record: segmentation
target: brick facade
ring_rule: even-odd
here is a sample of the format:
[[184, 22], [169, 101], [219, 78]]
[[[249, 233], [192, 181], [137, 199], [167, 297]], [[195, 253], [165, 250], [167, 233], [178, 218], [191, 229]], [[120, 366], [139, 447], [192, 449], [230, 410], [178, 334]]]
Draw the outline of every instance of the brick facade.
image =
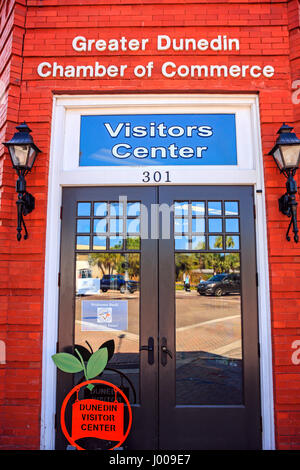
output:
[[[284, 121], [294, 126], [300, 136], [300, 106], [291, 95], [300, 87], [295, 82], [300, 79], [300, 9], [298, 0], [215, 0], [211, 2], [200, 0], [127, 0], [85, 0], [1, 0], [0, 70], [0, 142], [10, 139], [17, 124], [25, 120], [32, 129], [35, 142], [43, 151], [27, 179], [30, 190], [36, 199], [36, 210], [26, 218], [30, 231], [30, 238], [25, 242], [16, 242], [15, 173], [2, 146], [0, 153], [0, 340], [5, 341], [7, 350], [6, 364], [0, 366], [0, 449], [39, 449], [40, 425], [45, 241], [50, 137], [53, 94], [178, 92], [219, 93], [259, 93], [266, 193], [271, 298], [276, 444], [277, 449], [300, 449], [300, 382], [299, 367], [291, 362], [293, 340], [300, 339], [300, 247], [284, 240], [288, 220], [279, 213], [277, 201], [284, 188], [284, 182], [268, 153], [272, 147], [277, 130]], [[202, 64], [247, 64], [274, 65], [275, 77], [216, 78], [175, 78], [166, 80], [158, 71], [162, 62], [172, 60], [178, 64], [194, 64], [198, 58], [193, 52], [156, 52], [151, 42], [148, 52], [107, 53], [103, 56], [96, 52], [75, 53], [71, 44], [76, 35], [104, 39], [117, 38], [124, 35], [130, 38], [153, 38], [159, 33], [175, 37], [213, 38], [220, 34], [240, 38], [240, 51], [199, 53]], [[92, 64], [97, 60], [104, 64], [128, 64], [130, 68], [153, 59], [156, 60], [152, 78], [83, 78], [71, 79], [38, 77], [37, 65], [44, 61], [62, 64]]]

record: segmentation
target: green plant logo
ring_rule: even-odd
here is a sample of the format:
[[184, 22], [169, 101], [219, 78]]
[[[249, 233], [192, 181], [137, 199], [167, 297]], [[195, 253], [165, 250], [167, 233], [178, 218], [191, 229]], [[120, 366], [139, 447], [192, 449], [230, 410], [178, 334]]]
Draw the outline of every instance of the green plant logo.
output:
[[[91, 354], [86, 364], [82, 356], [77, 348], [75, 348], [75, 352], [78, 357], [72, 354], [68, 353], [58, 353], [53, 355], [52, 358], [57, 368], [64, 372], [69, 373], [77, 373], [83, 371], [86, 381], [90, 380], [102, 373], [106, 366], [108, 361], [108, 350], [106, 347], [102, 347], [95, 352]], [[94, 389], [94, 384], [90, 384], [86, 386], [90, 390]]]

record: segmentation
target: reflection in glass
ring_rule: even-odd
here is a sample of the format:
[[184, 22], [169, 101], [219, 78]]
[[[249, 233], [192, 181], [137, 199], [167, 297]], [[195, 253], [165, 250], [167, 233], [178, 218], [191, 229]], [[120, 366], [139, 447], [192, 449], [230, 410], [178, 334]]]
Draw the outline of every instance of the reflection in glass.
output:
[[104, 236], [94, 236], [93, 239], [93, 249], [96, 250], [106, 250], [106, 237]]
[[195, 250], [204, 250], [205, 248], [205, 236], [193, 236], [192, 239], [192, 249]]
[[219, 250], [223, 249], [223, 239], [222, 235], [218, 236], [209, 236], [209, 249], [214, 250]]
[[[139, 296], [140, 266], [140, 255], [136, 253], [125, 254], [119, 253], [79, 253], [76, 259], [76, 301], [75, 324], [75, 344], [86, 350], [85, 355], [90, 354], [91, 348], [94, 352], [105, 342], [113, 339], [115, 346], [115, 352], [108, 364], [108, 369], [98, 378], [112, 383], [121, 388], [128, 397], [131, 403], [139, 403], [139, 311], [140, 307]], [[94, 390], [95, 394], [94, 398], [101, 398], [102, 391], [98, 397], [99, 390]], [[79, 381], [81, 377], [79, 373], [75, 380]], [[125, 377], [121, 376], [119, 372], [124, 373]]]
[[222, 206], [221, 201], [209, 201], [208, 204], [208, 215], [211, 216], [215, 216], [222, 215]]
[[105, 202], [99, 202], [94, 204], [94, 216], [106, 216], [107, 214], [107, 203]]
[[123, 220], [121, 219], [110, 219], [110, 232], [113, 233], [119, 233], [123, 232]]
[[187, 250], [189, 247], [189, 240], [188, 236], [176, 236], [174, 237], [175, 241], [175, 249], [178, 250]]
[[226, 232], [239, 232], [239, 219], [229, 218], [231, 219], [225, 219], [225, 228]]
[[110, 237], [109, 240], [109, 249], [115, 250], [119, 250], [123, 248], [123, 237]]
[[91, 210], [91, 203], [87, 202], [88, 203], [78, 203], [77, 208], [77, 215], [82, 217], [83, 216], [90, 216]]
[[[240, 255], [236, 253], [176, 253], [175, 258], [176, 332], [176, 402], [180, 405], [235, 405], [243, 403], [243, 373], [241, 325]], [[190, 290], [184, 290], [184, 280], [188, 274], [190, 282]]]
[[212, 218], [208, 219], [208, 231], [211, 233], [218, 233], [222, 232], [222, 219], [216, 218]]
[[94, 219], [94, 233], [103, 233], [107, 232], [107, 220], [105, 219]]
[[140, 219], [127, 219], [127, 233], [139, 233], [140, 231]]
[[89, 247], [90, 241], [90, 237], [88, 236], [77, 236], [76, 241], [76, 250], [86, 250], [90, 249], [90, 245]]
[[131, 216], [135, 217], [140, 215], [140, 203], [138, 202], [130, 203], [129, 201], [127, 204], [127, 216]]
[[239, 248], [239, 236], [236, 236], [230, 235], [225, 237], [226, 249], [233, 249], [238, 250]]
[[129, 250], [140, 250], [140, 237], [132, 236], [128, 236], [126, 240], [126, 249]]
[[174, 220], [175, 228], [175, 232], [180, 233], [187, 233], [188, 231], [188, 219], [186, 218], [177, 218], [175, 219]]
[[77, 233], [89, 233], [90, 231], [90, 219], [77, 219]]
[[204, 233], [205, 231], [205, 219], [203, 218], [193, 218], [192, 221], [192, 232]]
[[239, 213], [239, 206], [237, 201], [225, 201], [225, 215], [230, 216], [237, 216]]
[[205, 214], [205, 202], [201, 202], [197, 201], [199, 202], [193, 202], [191, 203], [192, 207], [192, 216], [204, 216]]
[[174, 205], [174, 212], [175, 216], [181, 216], [188, 215], [188, 206], [189, 206], [188, 202], [175, 202]]
[[123, 203], [110, 203], [110, 216], [118, 217], [123, 215]]

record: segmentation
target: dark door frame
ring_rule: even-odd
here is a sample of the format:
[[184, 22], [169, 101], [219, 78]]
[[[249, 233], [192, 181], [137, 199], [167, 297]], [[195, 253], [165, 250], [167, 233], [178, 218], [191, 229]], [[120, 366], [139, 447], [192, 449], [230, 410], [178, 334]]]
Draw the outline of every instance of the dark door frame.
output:
[[[158, 340], [165, 336], [168, 340], [168, 348], [175, 352], [175, 327], [171, 332], [174, 321], [174, 296], [158, 295], [159, 286], [174, 291], [174, 257], [170, 255], [172, 239], [168, 240], [142, 240], [141, 251], [144, 255], [141, 260], [141, 279], [145, 271], [151, 272], [147, 286], [142, 286], [141, 299], [143, 295], [148, 311], [152, 312], [150, 324], [141, 317], [141, 330], [140, 345], [147, 344], [149, 336], [154, 337], [154, 364], [151, 374], [148, 369], [147, 354], [141, 353], [140, 360], [141, 381], [145, 387], [146, 393], [141, 388], [141, 404], [147, 401], [147, 406], [143, 414], [139, 405], [134, 408], [134, 427], [130, 433], [143, 432], [144, 438], [142, 446], [134, 449], [165, 449], [191, 448], [188, 440], [175, 441], [164, 438], [177, 428], [171, 415], [175, 408], [181, 418], [184, 413], [198, 433], [208, 437], [210, 425], [204, 426], [196, 419], [193, 407], [175, 407], [174, 392], [170, 390], [170, 383], [174, 383], [174, 363], [168, 361], [167, 366], [159, 369], [161, 345]], [[244, 215], [241, 219], [241, 234], [242, 246], [250, 245], [251, 249], [244, 252], [242, 256], [242, 266], [250, 266], [250, 289], [253, 295], [247, 295], [247, 303], [243, 298], [242, 311], [250, 310], [254, 312], [247, 325], [255, 334], [258, 342], [257, 317], [257, 304], [255, 254], [255, 237], [253, 211], [253, 187], [217, 186], [170, 186], [154, 187], [107, 187], [103, 188], [89, 187], [63, 188], [63, 212], [61, 246], [61, 263], [60, 310], [68, 313], [59, 317], [59, 327], [58, 344], [61, 351], [60, 345], [73, 345], [74, 333], [69, 327], [73, 314], [75, 294], [71, 299], [68, 293], [74, 291], [75, 279], [75, 269], [70, 269], [66, 260], [71, 260], [75, 266], [75, 230], [74, 221], [77, 201], [87, 201], [96, 200], [95, 194], [97, 190], [102, 193], [100, 200], [111, 199], [118, 199], [119, 194], [125, 194], [133, 200], [140, 200], [145, 204], [158, 203], [158, 190], [160, 194], [160, 201], [170, 203], [176, 198], [183, 199], [189, 194], [189, 199], [223, 198], [224, 191], [228, 193], [227, 199], [238, 199], [242, 193], [244, 204]], [[257, 413], [244, 411], [241, 418], [237, 415], [232, 418], [232, 412], [236, 413], [232, 407], [223, 408], [227, 421], [240, 420], [244, 423], [250, 420], [255, 420], [255, 425], [260, 429], [260, 397], [259, 380], [258, 353], [256, 344], [244, 334], [244, 356], [249, 354], [249, 363], [250, 377], [245, 384], [245, 388], [249, 387], [255, 397], [251, 405], [256, 406]], [[64, 397], [73, 386], [72, 377], [58, 371], [57, 380], [57, 413]], [[153, 424], [153, 415], [157, 412], [158, 400], [148, 401], [147, 397], [154, 397], [155, 393], [160, 393], [160, 416], [164, 415], [164, 420]], [[257, 437], [245, 436], [250, 448], [260, 448], [261, 444]], [[211, 422], [211, 407], [201, 407], [204, 421]], [[218, 447], [222, 448], [221, 438], [212, 426], [211, 432], [215, 435], [215, 443], [219, 443]], [[201, 448], [217, 448], [205, 441]], [[158, 320], [158, 311], [168, 312]], [[165, 406], [165, 396], [170, 400], [170, 406]], [[148, 225], [152, 211], [148, 211]], [[251, 392], [246, 398], [251, 402]], [[158, 447], [158, 437], [162, 442]], [[160, 260], [159, 267], [157, 262], [158, 256]], [[145, 434], [146, 429], [151, 431]]]
[[[136, 450], [157, 448], [158, 431], [157, 427], [158, 423], [153, 417], [157, 414], [158, 363], [158, 357], [157, 336], [152, 333], [158, 329], [157, 310], [158, 299], [157, 294], [158, 283], [157, 264], [157, 240], [149, 238], [141, 240], [141, 263], [140, 272], [141, 278], [146, 278], [147, 282], [141, 283], [140, 299], [141, 297], [140, 312], [143, 308], [147, 312], [147, 316], [140, 315], [140, 345], [147, 345], [149, 336], [154, 338], [154, 363], [149, 366], [146, 352], [140, 352], [140, 371], [141, 395], [140, 404], [132, 405], [133, 413], [133, 425], [126, 444], [135, 446]], [[150, 228], [151, 205], [156, 203], [156, 191], [151, 187], [147, 188], [131, 187], [120, 188], [116, 187], [103, 188], [93, 187], [69, 187], [63, 189], [62, 208], [63, 206], [62, 221], [60, 275], [60, 309], [58, 333], [58, 352], [72, 352], [70, 345], [74, 345], [74, 328], [69, 327], [74, 324], [75, 292], [75, 227], [77, 202], [104, 200], [118, 201], [120, 194], [127, 196], [128, 200], [141, 201], [149, 210], [141, 216]], [[64, 398], [74, 385], [72, 375], [57, 370], [57, 417], [59, 417], [61, 404]], [[65, 439], [61, 432], [59, 424], [57, 425], [56, 442], [57, 449], [64, 448]], [[143, 444], [141, 448], [138, 441], [133, 442], [135, 435], [139, 437], [142, 433], [144, 437]]]
[[[260, 379], [258, 337], [258, 318], [256, 272], [256, 260], [253, 191], [253, 187], [245, 186], [180, 186], [171, 188], [165, 186], [160, 188], [160, 199], [169, 205], [173, 204], [175, 200], [240, 200], [241, 277], [245, 280], [242, 284], [242, 329], [244, 373], [244, 405], [230, 406], [176, 406], [175, 399], [175, 361], [169, 360], [164, 368], [159, 371], [160, 439], [161, 449], [261, 449], [261, 441]], [[174, 251], [173, 232], [170, 239], [160, 239], [159, 244], [159, 278], [165, 289], [170, 292], [174, 292]], [[159, 311], [166, 313], [159, 320], [159, 336], [168, 338], [168, 348], [175, 354], [175, 327], [175, 301], [174, 296], [160, 295], [159, 300]], [[190, 432], [183, 433], [179, 432], [186, 416], [190, 425]], [[198, 448], [194, 447], [197, 435], [204, 436]], [[168, 389], [168, 401], [165, 400], [164, 391]], [[258, 431], [250, 433], [250, 429]], [[212, 419], [216, 421], [212, 426]]]

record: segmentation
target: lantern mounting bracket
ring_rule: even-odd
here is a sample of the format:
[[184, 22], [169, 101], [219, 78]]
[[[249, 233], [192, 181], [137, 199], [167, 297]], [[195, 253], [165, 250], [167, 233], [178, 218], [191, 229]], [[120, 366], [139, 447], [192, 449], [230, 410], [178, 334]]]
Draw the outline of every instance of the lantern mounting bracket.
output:
[[299, 232], [297, 224], [297, 207], [298, 203], [297, 203], [295, 195], [297, 194], [297, 186], [296, 182], [293, 177], [296, 171], [291, 171], [287, 173], [287, 180], [286, 184], [287, 192], [279, 198], [278, 202], [279, 204], [279, 210], [285, 215], [291, 218], [286, 234], [287, 241], [291, 240], [289, 233], [292, 226], [293, 228], [294, 236], [294, 240], [297, 244], [299, 240], [298, 232]]
[[18, 198], [16, 202], [17, 206], [17, 214], [18, 218], [17, 229], [17, 240], [20, 241], [21, 237], [22, 225], [24, 228], [25, 233], [23, 239], [25, 240], [28, 238], [28, 233], [24, 219], [24, 215], [25, 216], [32, 212], [35, 207], [35, 198], [31, 194], [26, 191], [26, 182], [23, 173], [19, 173], [19, 177], [16, 184], [16, 191], [18, 194]]

